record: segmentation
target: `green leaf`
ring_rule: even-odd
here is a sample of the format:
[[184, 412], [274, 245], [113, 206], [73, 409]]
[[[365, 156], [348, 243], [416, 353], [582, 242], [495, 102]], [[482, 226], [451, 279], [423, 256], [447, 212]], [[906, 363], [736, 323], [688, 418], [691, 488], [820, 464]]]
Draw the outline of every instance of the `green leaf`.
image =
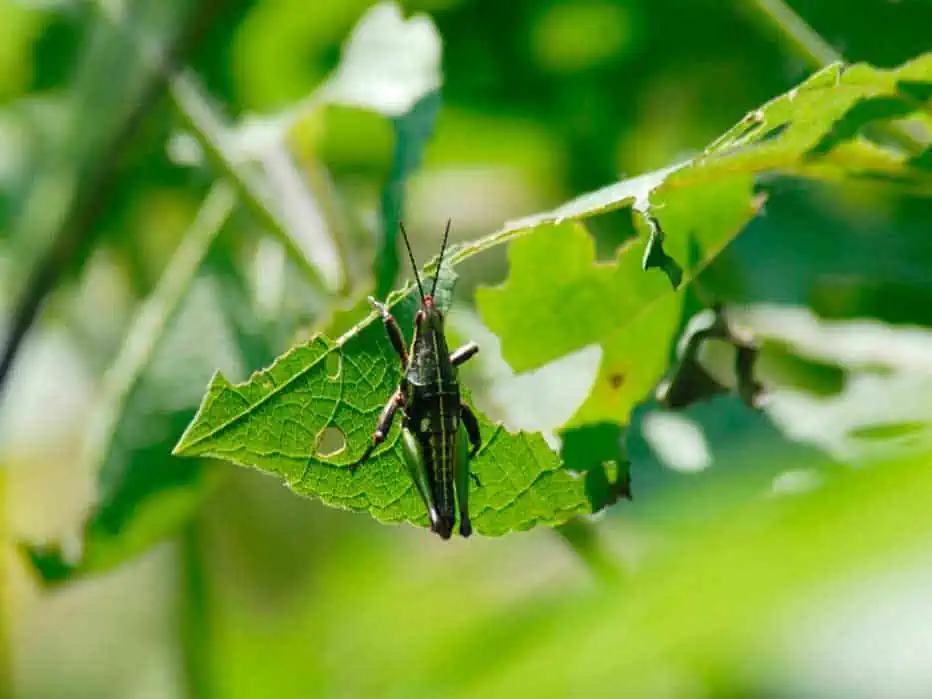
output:
[[[509, 222], [500, 231], [461, 248], [452, 261], [460, 261], [480, 251], [523, 235], [539, 226], [587, 218], [630, 206], [639, 212], [657, 212], [658, 205], [674, 196], [678, 190], [689, 189], [711, 182], [752, 177], [775, 170], [785, 173], [831, 180], [843, 178], [874, 176], [917, 176], [916, 187], [926, 191], [932, 188], [928, 175], [917, 171], [920, 164], [904, 161], [903, 155], [862, 138], [851, 140], [836, 137], [837, 145], [825, 153], [811, 152], [835, 127], [850, 131], [850, 122], [838, 123], [863, 100], [901, 96], [903, 83], [923, 85], [932, 83], [932, 54], [926, 54], [893, 70], [880, 70], [863, 63], [847, 66], [839, 63], [827, 67], [785, 94], [752, 111], [696, 157], [675, 165], [614, 183], [580, 196], [554, 209]], [[855, 117], [859, 127], [871, 122], [876, 114], [868, 110], [868, 119]], [[658, 215], [668, 236], [677, 237], [678, 231], [668, 228], [662, 215]], [[923, 106], [914, 102], [915, 117]]]
[[206, 462], [182, 465], [170, 457], [165, 447], [190, 419], [198, 402], [197, 387], [219, 362], [237, 372], [240, 360], [216, 302], [222, 293], [206, 284], [191, 286], [208, 250], [233, 211], [235, 200], [232, 190], [222, 182], [214, 187], [165, 270], [153, 294], [140, 306], [117, 357], [104, 377], [98, 401], [90, 417], [82, 460], [99, 473], [97, 499], [85, 520], [80, 554], [67, 556], [58, 545], [24, 548], [44, 582], [55, 582], [111, 568], [175, 531], [202, 501], [216, 481], [216, 471]]
[[[640, 273], [640, 267], [660, 267], [673, 281], [687, 284], [718, 255], [754, 215], [762, 202], [754, 196], [754, 177], [773, 170], [827, 179], [870, 175], [901, 176], [922, 187], [932, 186], [932, 179], [911, 168], [902, 155], [856, 135], [864, 124], [910, 113], [899, 93], [898, 81], [932, 81], [932, 53], [890, 72], [863, 65], [830, 65], [793, 90], [753, 112], [694, 159], [683, 164], [610, 185], [549, 211], [510, 223], [502, 231], [458, 252], [462, 256], [546, 226], [534, 235], [515, 241], [509, 254], [511, 273], [504, 286], [477, 290], [477, 306], [487, 326], [501, 338], [504, 357], [516, 371], [528, 371], [587, 345], [598, 344], [603, 349], [602, 365], [591, 394], [569, 425], [608, 421], [626, 422], [633, 407], [664, 374], [682, 303], [655, 275]], [[637, 240], [623, 247], [613, 267], [595, 263], [594, 246], [581, 226], [565, 223], [628, 206], [644, 214], [652, 230], [654, 216], [664, 232], [662, 250], [655, 234], [644, 244]]]
[[932, 82], [932, 54], [926, 54], [893, 70], [881, 70], [862, 63], [849, 66], [834, 64], [815, 74], [799, 86], [750, 113], [738, 124], [711, 145], [695, 163], [703, 165], [703, 169], [694, 173], [702, 177], [715, 176], [726, 166], [730, 171], [759, 172], [776, 169], [789, 173], [832, 179], [882, 172], [905, 174], [903, 156], [893, 150], [878, 148], [867, 141], [864, 127], [915, 113], [922, 105], [902, 99], [900, 80], [923, 84]]
[[[243, 384], [234, 385], [217, 373], [198, 413], [176, 446], [174, 454], [225, 459], [281, 477], [295, 493], [319, 498], [328, 505], [368, 513], [382, 521], [427, 525], [424, 507], [402, 461], [399, 420], [370, 461], [351, 474], [348, 466], [359, 458], [369, 442], [377, 417], [400, 380], [400, 365], [377, 317], [373, 314], [336, 341], [319, 334], [306, 344], [297, 346]], [[487, 535], [499, 535], [543, 524], [553, 525], [594, 509], [587, 497], [585, 479], [565, 470], [539, 434], [511, 433], [479, 413], [484, 445], [470, 465], [482, 485], [471, 484], [470, 503], [475, 531]], [[390, 298], [391, 306], [405, 333], [410, 336], [417, 298], [410, 287]], [[344, 444], [334, 451], [330, 443]]]
[[[595, 422], [626, 422], [631, 410], [651, 389], [665, 372], [681, 314], [682, 296], [671, 292], [669, 281], [660, 274], [641, 271], [646, 244], [635, 240], [622, 248], [614, 265], [596, 264], [593, 241], [580, 223], [567, 223], [548, 227], [515, 242], [509, 251], [510, 277], [502, 287], [478, 289], [476, 296], [477, 306], [487, 326], [501, 338], [504, 357], [516, 371], [530, 370], [586, 346], [598, 343], [603, 351], [601, 367], [589, 397], [568, 424]], [[668, 236], [664, 242], [671, 255], [681, 261], [687, 283], [730, 241], [756, 212], [749, 178], [739, 176], [668, 194], [661, 190], [656, 211], [664, 230], [687, 233], [696, 254], [687, 254], [687, 236]]]
[[434, 91], [424, 96], [404, 114], [392, 119], [395, 140], [391, 170], [382, 191], [381, 201], [382, 207], [382, 239], [375, 266], [376, 292], [377, 298], [384, 298], [393, 288], [399, 268], [398, 227], [403, 215], [404, 188], [408, 179], [420, 165], [426, 143], [432, 134], [442, 101], [440, 91]]
[[417, 14], [408, 19], [404, 18], [402, 8], [395, 1], [384, 1], [373, 6], [360, 18], [343, 48], [340, 62], [337, 68], [320, 89], [320, 98], [330, 102], [366, 108], [396, 119], [410, 112], [423, 97], [438, 90], [442, 82], [441, 63], [442, 40], [434, 23], [427, 15]]
[[[835, 474], [827, 487], [788, 497], [774, 497], [716, 510], [707, 522], [697, 524], [685, 507], [678, 507], [658, 538], [669, 545], [650, 547], [633, 575], [592, 595], [582, 596], [507, 635], [500, 644], [533, 638], [533, 646], [481, 678], [475, 678], [456, 696], [514, 697], [530, 686], [542, 697], [597, 696], [623, 679], [629, 696], [651, 696], [670, 679], [670, 672], [684, 672], [691, 685], [712, 693], [723, 668], [747, 667], [750, 648], [756, 653], [753, 660], [773, 658], [775, 628], [797, 629], [794, 623], [811, 621], [814, 612], [862, 579], [890, 580], [884, 573], [895, 574], [898, 581], [926, 548], [932, 529], [929, 519], [916, 516], [932, 496], [932, 470], [928, 469], [928, 454]], [[723, 482], [707, 494], [715, 504], [731, 484]], [[610, 660], [604, 660], [606, 646], [614, 651]], [[761, 684], [751, 684], [752, 693], [761, 693]], [[806, 637], [788, 632], [788, 638]], [[568, 645], [567, 634], [576, 640]]]

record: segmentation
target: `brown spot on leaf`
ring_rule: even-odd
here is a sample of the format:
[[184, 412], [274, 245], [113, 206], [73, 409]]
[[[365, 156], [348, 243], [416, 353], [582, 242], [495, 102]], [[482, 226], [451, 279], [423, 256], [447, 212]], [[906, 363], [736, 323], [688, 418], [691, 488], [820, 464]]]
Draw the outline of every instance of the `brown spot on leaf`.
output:
[[617, 390], [623, 385], [624, 381], [624, 375], [620, 373], [616, 372], [609, 375], [608, 380], [609, 384], [611, 388]]

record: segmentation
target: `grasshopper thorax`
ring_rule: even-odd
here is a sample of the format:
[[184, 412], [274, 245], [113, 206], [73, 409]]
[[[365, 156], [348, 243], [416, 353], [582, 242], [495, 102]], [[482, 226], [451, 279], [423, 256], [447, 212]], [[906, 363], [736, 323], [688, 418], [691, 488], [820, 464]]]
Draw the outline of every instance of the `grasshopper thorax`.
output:
[[442, 312], [438, 308], [432, 295], [427, 295], [423, 297], [421, 305], [415, 317], [415, 322], [416, 326], [419, 330], [429, 328], [437, 332], [443, 332], [444, 328], [444, 320]]

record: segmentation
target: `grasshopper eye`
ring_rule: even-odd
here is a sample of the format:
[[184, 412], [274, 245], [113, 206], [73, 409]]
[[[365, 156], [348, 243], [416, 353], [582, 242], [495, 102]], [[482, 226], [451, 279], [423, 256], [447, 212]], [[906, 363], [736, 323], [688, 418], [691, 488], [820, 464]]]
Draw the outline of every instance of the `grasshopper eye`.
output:
[[415, 316], [415, 321], [416, 325], [420, 326], [424, 320], [425, 314], [423, 310], [418, 310]]

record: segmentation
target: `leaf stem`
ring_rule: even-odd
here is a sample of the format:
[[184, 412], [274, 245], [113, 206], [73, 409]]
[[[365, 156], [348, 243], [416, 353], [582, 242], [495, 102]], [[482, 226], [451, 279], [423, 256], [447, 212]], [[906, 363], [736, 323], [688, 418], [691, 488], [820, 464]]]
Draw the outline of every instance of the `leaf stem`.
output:
[[610, 556], [606, 550], [597, 528], [588, 520], [577, 517], [553, 529], [574, 552], [588, 569], [595, 579], [604, 584], [613, 584], [619, 582], [623, 576], [622, 570], [615, 559]]
[[260, 224], [276, 237], [312, 288], [323, 294], [329, 293], [318, 271], [311, 263], [261, 194], [261, 186], [247, 169], [230, 154], [224, 142], [226, 127], [215, 114], [203, 92], [191, 74], [183, 73], [173, 78], [170, 84], [170, 93], [178, 113], [186, 128], [190, 130], [203, 150], [207, 159], [222, 176], [228, 179], [245, 206]]
[[763, 27], [770, 30], [775, 36], [792, 49], [811, 66], [817, 68], [843, 60], [841, 55], [782, 0], [750, 0], [745, 4]]
[[198, 44], [198, 39], [209, 26], [219, 3], [215, 0], [200, 3], [200, 7], [191, 13], [176, 37], [166, 49], [153, 55], [152, 68], [136, 100], [99, 154], [75, 173], [77, 184], [60, 225], [43, 257], [32, 271], [23, 293], [16, 306], [0, 361], [0, 398], [25, 336], [38, 316], [44, 302], [67, 266], [94, 235], [94, 224], [114, 189], [113, 184], [121, 156], [136, 136], [146, 118], [165, 90], [169, 77], [178, 65], [183, 65], [188, 55]]
[[168, 264], [152, 294], [144, 301], [132, 321], [120, 351], [103, 378], [97, 409], [88, 428], [88, 440], [84, 456], [95, 469], [103, 460], [114, 430], [128, 398], [150, 360], [167, 326], [196, 275], [212, 243], [231, 215], [236, 205], [235, 194], [226, 182], [220, 181], [210, 190], [194, 220]]

